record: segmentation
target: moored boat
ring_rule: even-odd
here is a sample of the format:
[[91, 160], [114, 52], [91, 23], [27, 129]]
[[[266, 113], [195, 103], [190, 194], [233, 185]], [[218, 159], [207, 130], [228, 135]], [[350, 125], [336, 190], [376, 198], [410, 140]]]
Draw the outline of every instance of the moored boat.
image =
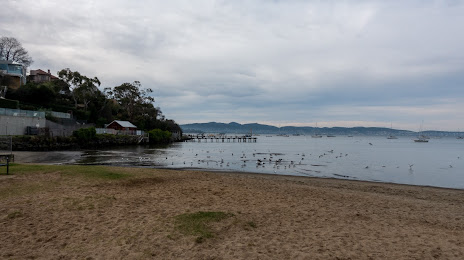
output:
[[414, 139], [414, 142], [422, 143], [426, 143], [430, 141], [427, 139], [431, 139], [427, 136], [426, 136], [423, 134], [422, 133], [423, 121], [420, 127], [419, 135], [417, 139]]
[[310, 136], [313, 138], [322, 138], [322, 135], [319, 135], [317, 132], [318, 126], [317, 125], [317, 121], [316, 124], [315, 130], [313, 135]]
[[[391, 134], [386, 138], [389, 139], [399, 139], [397, 137], [392, 134]], [[391, 123], [391, 132], [393, 132], [392, 125]]]

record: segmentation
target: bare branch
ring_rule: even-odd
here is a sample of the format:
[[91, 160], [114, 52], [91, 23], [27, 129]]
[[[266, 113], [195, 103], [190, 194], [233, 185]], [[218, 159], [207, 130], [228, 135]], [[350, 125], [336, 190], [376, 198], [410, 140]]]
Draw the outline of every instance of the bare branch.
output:
[[24, 65], [25, 67], [29, 67], [30, 65], [33, 61], [26, 50], [22, 47], [21, 43], [16, 39], [12, 37], [1, 37], [0, 40], [0, 59], [8, 60], [12, 61], [17, 62]]

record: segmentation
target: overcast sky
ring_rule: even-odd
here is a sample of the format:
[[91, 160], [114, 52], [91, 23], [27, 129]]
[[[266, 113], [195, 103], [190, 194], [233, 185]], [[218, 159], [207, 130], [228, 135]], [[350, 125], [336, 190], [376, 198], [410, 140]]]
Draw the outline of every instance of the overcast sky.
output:
[[159, 1], [89, 1], [1, 0], [0, 36], [16, 37], [35, 59], [30, 69], [50, 69], [53, 74], [66, 67], [90, 77], [97, 76], [102, 82], [102, 87], [110, 87], [137, 80], [154, 90], [155, 106], [159, 106], [165, 115], [181, 124], [211, 121], [248, 123], [255, 122], [281, 126], [288, 125], [329, 126], [383, 126], [418, 131], [423, 120], [425, 129], [464, 131], [464, 1], [430, 1], [426, 0], [382, 1], [360, 1], [246, 0], [215, 1], [211, 0]]

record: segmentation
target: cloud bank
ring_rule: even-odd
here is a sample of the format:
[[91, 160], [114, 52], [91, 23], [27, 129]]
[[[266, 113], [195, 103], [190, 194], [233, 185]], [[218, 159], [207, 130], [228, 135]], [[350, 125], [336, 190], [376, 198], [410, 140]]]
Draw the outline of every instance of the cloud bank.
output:
[[455, 131], [459, 128], [464, 129], [464, 35], [460, 26], [464, 23], [464, 1], [305, 1], [299, 0], [279, 1], [76, 1], [65, 3], [58, 1], [7, 1], [1, 7], [6, 10], [0, 18], [0, 35], [16, 37], [30, 53], [35, 61], [31, 68], [49, 69], [53, 72], [67, 67], [92, 77], [97, 75], [107, 88], [138, 79], [146, 87], [154, 89], [155, 105], [160, 106], [166, 115], [180, 123], [217, 121], [255, 122], [277, 125], [314, 125], [317, 121], [319, 126], [391, 126], [417, 131], [423, 119], [425, 128]]

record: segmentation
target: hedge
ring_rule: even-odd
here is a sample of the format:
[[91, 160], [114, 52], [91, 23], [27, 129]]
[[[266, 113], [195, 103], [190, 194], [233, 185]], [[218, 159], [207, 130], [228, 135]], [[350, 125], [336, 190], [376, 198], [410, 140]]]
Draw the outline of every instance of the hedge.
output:
[[0, 98], [0, 108], [7, 108], [14, 109], [18, 109], [19, 103], [19, 101], [15, 100], [6, 99]]

